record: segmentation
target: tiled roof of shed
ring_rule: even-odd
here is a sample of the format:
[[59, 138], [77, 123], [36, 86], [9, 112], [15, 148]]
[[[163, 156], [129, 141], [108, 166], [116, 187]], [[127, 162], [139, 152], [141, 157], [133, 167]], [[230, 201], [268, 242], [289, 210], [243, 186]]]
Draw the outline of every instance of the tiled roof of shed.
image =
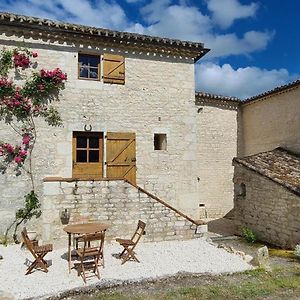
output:
[[245, 103], [253, 102], [257, 100], [259, 100], [268, 96], [279, 93], [294, 87], [300, 86], [300, 79], [299, 79], [285, 85], [280, 86], [273, 89], [257, 95], [246, 99], [242, 101], [243, 105]]
[[234, 158], [233, 161], [246, 167], [260, 174], [285, 187], [294, 193], [300, 196], [300, 156], [296, 154], [290, 152], [282, 148], [277, 148], [273, 150], [241, 158]]
[[220, 95], [204, 92], [196, 92], [196, 97], [197, 97], [205, 99], [216, 100], [227, 101], [240, 102], [240, 100], [238, 98], [234, 97]]
[[182, 51], [190, 51], [196, 54], [194, 59], [196, 61], [207, 53], [211, 49], [204, 48], [204, 44], [199, 42], [184, 41], [176, 39], [165, 38], [159, 37], [126, 32], [117, 31], [101, 28], [94, 27], [51, 20], [28, 16], [20, 15], [4, 12], [0, 12], [0, 24], [5, 25], [14, 24], [19, 26], [36, 27], [43, 28], [52, 31], [57, 31], [70, 32], [82, 34], [86, 34], [90, 36], [100, 37], [109, 39], [110, 38], [118, 40], [123, 44], [128, 45], [135, 45], [140, 44], [147, 45], [153, 45], [159, 47], [170, 47], [178, 49]]

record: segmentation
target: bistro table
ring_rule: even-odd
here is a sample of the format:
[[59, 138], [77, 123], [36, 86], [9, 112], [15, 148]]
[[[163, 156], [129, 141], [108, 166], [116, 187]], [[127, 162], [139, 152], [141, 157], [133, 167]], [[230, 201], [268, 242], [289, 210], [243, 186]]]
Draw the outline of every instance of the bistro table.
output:
[[91, 234], [101, 232], [105, 232], [109, 226], [108, 224], [100, 223], [86, 223], [82, 224], [74, 224], [68, 225], [63, 228], [64, 231], [68, 233], [68, 258], [69, 270], [69, 274], [71, 271], [71, 235], [74, 234]]

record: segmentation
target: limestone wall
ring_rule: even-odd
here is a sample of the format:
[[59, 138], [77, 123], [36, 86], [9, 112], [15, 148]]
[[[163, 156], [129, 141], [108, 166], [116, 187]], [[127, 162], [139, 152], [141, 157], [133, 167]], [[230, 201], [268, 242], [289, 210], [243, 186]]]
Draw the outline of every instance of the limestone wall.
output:
[[300, 210], [300, 197], [294, 194], [280, 185], [252, 171], [238, 165], [236, 165], [234, 179], [236, 190], [238, 190], [241, 183], [244, 183], [246, 187], [246, 192], [245, 196], [238, 196], [237, 192], [234, 201], [235, 211], [234, 209], [236, 222], [240, 226], [245, 226], [253, 230], [258, 236], [259, 240], [282, 247], [293, 247], [300, 242], [300, 222], [299, 218]]
[[300, 98], [300, 87], [295, 88], [272, 96], [264, 100], [242, 105], [242, 119], [243, 141], [241, 145], [241, 156], [245, 156], [274, 149], [280, 146], [287, 148], [295, 152], [300, 152]]
[[60, 212], [65, 209], [71, 210], [69, 224], [85, 222], [98, 222], [105, 223], [109, 225], [106, 235], [106, 240], [112, 240], [117, 237], [130, 238], [135, 230], [139, 219], [146, 223], [145, 235], [142, 241], [156, 241], [180, 239], [189, 239], [195, 236], [195, 232], [196, 226], [172, 210], [128, 183], [122, 180], [116, 181], [107, 181], [51, 182], [44, 182], [44, 193], [42, 227], [43, 228], [42, 237], [44, 241], [53, 241], [57, 243], [66, 240], [67, 235], [63, 230], [63, 226], [60, 219]]
[[233, 177], [234, 169], [232, 165], [232, 160], [237, 154], [237, 129], [238, 108], [236, 104], [228, 102], [222, 102], [215, 100], [211, 100], [201, 101], [201, 99], [197, 99], [197, 104], [200, 110], [197, 116], [197, 131], [198, 147], [196, 153], [198, 170], [197, 175], [198, 179], [197, 188], [197, 193], [199, 196], [199, 202], [206, 205], [201, 208], [199, 218], [206, 216], [210, 218], [223, 216], [231, 210], [233, 206]]
[[[20, 31], [17, 35], [4, 26], [0, 29], [0, 48], [7, 47], [25, 46], [39, 53], [39, 64], [37, 69], [44, 68], [48, 69], [58, 67], [62, 68], [69, 75], [65, 90], [61, 93], [61, 100], [58, 105], [64, 124], [61, 128], [49, 128], [41, 121], [39, 122], [38, 139], [34, 153], [36, 176], [40, 196], [42, 196], [42, 179], [47, 176], [72, 177], [72, 131], [83, 131], [85, 125], [91, 125], [93, 131], [106, 132], [135, 132], [137, 148], [137, 183], [146, 189], [174, 205], [188, 201], [189, 207], [187, 212], [199, 216], [198, 203], [194, 196], [191, 201], [190, 195], [197, 193], [197, 158], [195, 154], [197, 147], [197, 132], [196, 113], [194, 103], [194, 65], [192, 59], [159, 55], [146, 52], [114, 48], [91, 41], [60, 37], [41, 39], [37, 36], [31, 36], [28, 32], [25, 37]], [[78, 57], [78, 51], [95, 54], [110, 53], [117, 53], [125, 56], [125, 69], [126, 74], [125, 85], [117, 85], [105, 84], [101, 81], [78, 80], [77, 65]], [[28, 192], [29, 187], [23, 177], [16, 178], [11, 175], [1, 176], [0, 192], [2, 199], [0, 210], [1, 223], [0, 232], [3, 232], [7, 225], [13, 218], [16, 209], [23, 204], [23, 194]], [[167, 150], [154, 151], [154, 133], [162, 133], [167, 134]], [[0, 139], [11, 141], [14, 132], [1, 122], [0, 133]]]

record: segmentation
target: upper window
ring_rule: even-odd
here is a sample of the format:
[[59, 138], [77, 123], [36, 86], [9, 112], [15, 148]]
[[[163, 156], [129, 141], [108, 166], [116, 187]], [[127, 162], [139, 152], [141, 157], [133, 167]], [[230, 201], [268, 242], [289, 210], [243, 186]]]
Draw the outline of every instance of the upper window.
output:
[[100, 79], [100, 56], [84, 54], [78, 54], [78, 66], [79, 78], [98, 80]]

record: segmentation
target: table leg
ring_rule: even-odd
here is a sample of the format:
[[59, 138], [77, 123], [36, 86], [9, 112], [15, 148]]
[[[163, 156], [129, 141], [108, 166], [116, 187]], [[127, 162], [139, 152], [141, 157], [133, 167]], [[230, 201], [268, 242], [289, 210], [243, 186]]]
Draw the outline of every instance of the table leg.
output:
[[69, 273], [71, 273], [71, 233], [68, 233], [68, 261]]

